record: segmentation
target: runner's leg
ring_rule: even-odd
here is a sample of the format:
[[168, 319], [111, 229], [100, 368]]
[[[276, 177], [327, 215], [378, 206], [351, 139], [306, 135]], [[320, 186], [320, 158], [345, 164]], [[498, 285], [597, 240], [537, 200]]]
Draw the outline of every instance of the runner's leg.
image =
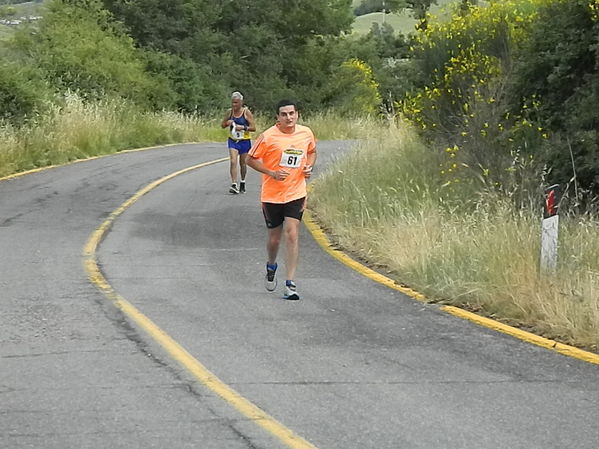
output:
[[286, 250], [286, 260], [287, 280], [295, 280], [295, 274], [298, 262], [299, 250], [299, 245], [298, 241], [299, 237], [300, 220], [290, 217], [285, 217], [285, 228]]
[[241, 194], [246, 192], [245, 180], [247, 172], [247, 165], [246, 161], [248, 156], [248, 153], [243, 153], [239, 155], [240, 169], [240, 173], [241, 177], [239, 189]]
[[240, 170], [241, 180], [244, 181], [246, 177], [247, 171], [247, 167], [246, 160], [247, 162], [248, 153], [244, 153], [239, 156]]
[[239, 156], [239, 152], [235, 149], [233, 149], [229, 148], [230, 164], [230, 169], [231, 183], [233, 184], [237, 184], [237, 179], [238, 175], [237, 166]]
[[267, 245], [268, 263], [273, 265], [276, 261], [280, 244], [283, 229], [283, 225], [281, 225], [272, 229], [268, 229], [267, 241]]

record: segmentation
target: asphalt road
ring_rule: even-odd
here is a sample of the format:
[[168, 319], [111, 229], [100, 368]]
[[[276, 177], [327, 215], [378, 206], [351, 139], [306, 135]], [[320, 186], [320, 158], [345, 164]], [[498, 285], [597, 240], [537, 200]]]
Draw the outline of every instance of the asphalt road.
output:
[[[226, 162], [179, 175], [155, 188], [118, 216], [97, 250], [97, 262], [111, 286], [229, 387], [318, 449], [599, 448], [599, 367], [525, 343], [443, 313], [434, 305], [424, 305], [359, 275], [323, 252], [303, 228], [297, 284], [303, 299], [294, 303], [281, 300], [281, 290], [268, 294], [263, 287], [265, 229], [258, 203], [258, 175], [249, 175], [247, 195], [229, 196]], [[218, 449], [291, 447], [220, 397], [212, 388], [201, 383], [150, 336], [119, 310], [88, 280], [81, 251], [94, 230], [119, 206], [148, 183], [183, 168], [226, 156], [223, 144], [180, 146], [122, 154], [52, 169], [0, 183], [0, 448], [187, 448]], [[321, 162], [349, 147], [347, 142], [320, 143]]]

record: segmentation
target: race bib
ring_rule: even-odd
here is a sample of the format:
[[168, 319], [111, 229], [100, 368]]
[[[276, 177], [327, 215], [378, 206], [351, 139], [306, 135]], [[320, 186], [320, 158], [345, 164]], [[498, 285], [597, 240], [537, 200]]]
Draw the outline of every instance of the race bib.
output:
[[237, 130], [236, 127], [236, 123], [234, 122], [232, 122], [230, 126], [231, 131], [231, 135], [234, 140], [239, 140], [243, 138], [244, 136], [244, 130]]
[[279, 165], [283, 167], [294, 168], [298, 168], [301, 166], [302, 160], [304, 156], [304, 152], [301, 150], [290, 148], [282, 151], [281, 159]]

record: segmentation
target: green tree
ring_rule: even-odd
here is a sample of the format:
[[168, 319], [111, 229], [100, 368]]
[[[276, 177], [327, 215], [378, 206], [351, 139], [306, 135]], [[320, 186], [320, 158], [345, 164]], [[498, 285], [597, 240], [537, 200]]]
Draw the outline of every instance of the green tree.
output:
[[406, 0], [408, 6], [412, 11], [413, 17], [420, 21], [419, 27], [422, 29], [426, 29], [427, 25], [427, 20], [426, 15], [430, 9], [433, 4], [438, 4], [438, 0]]
[[150, 76], [145, 69], [145, 62], [141, 53], [135, 48], [131, 39], [124, 34], [112, 21], [110, 16], [99, 0], [52, 0], [34, 33], [26, 31], [19, 33], [16, 37], [16, 46], [44, 71], [49, 82], [60, 90], [69, 90], [77, 92], [87, 99], [96, 99], [108, 95], [116, 95], [146, 106], [162, 107], [169, 106], [171, 93], [168, 85], [162, 84]]
[[116, 18], [124, 23], [137, 45], [145, 48], [162, 51], [193, 59], [197, 61], [205, 61], [215, 50], [220, 49], [225, 37], [213, 26], [223, 12], [225, 1], [193, 0], [103, 0], [104, 5]]
[[311, 45], [312, 40], [328, 36], [337, 36], [350, 29], [353, 18], [350, 6], [352, 0], [291, 0], [283, 2], [274, 2], [267, 0], [214, 1], [210, 0], [171, 0], [167, 2], [156, 0], [104, 0], [105, 5], [126, 25], [137, 44], [143, 47], [173, 53], [202, 65], [222, 84], [245, 93], [252, 104], [262, 109], [272, 109], [273, 98], [286, 93], [292, 93], [292, 86], [302, 89], [313, 84], [320, 75], [310, 70], [298, 70], [306, 66], [303, 61], [297, 61], [297, 57], [306, 57], [305, 47]]
[[587, 0], [555, 0], [542, 7], [531, 31], [529, 39], [518, 49], [511, 79], [510, 95], [512, 111], [520, 109], [527, 102], [534, 98], [537, 104], [536, 111], [543, 127], [553, 135], [553, 144], [544, 156], [547, 163], [551, 168], [550, 181], [566, 184], [573, 175], [570, 150], [572, 150], [579, 185], [599, 193], [599, 96], [599, 48], [598, 44], [599, 28], [599, 5], [595, 2], [596, 9], [591, 8], [592, 3]]
[[0, 68], [0, 120], [5, 120], [16, 125], [23, 123], [27, 119], [35, 117], [36, 113], [42, 112], [49, 103], [52, 97], [51, 91], [36, 68], [32, 66], [22, 64], [16, 61], [4, 61]]
[[171, 86], [173, 91], [171, 98], [173, 105], [177, 110], [185, 112], [193, 112], [213, 109], [222, 105], [222, 101], [228, 94], [230, 89], [219, 80], [211, 71], [210, 67], [199, 64], [189, 59], [168, 53], [147, 50], [146, 55], [148, 71], [157, 79], [164, 79], [165, 83]]

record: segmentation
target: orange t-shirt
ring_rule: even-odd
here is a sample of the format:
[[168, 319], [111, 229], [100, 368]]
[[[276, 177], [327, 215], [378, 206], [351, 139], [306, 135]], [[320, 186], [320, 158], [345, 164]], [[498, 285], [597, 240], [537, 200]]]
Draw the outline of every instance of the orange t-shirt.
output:
[[265, 167], [274, 171], [281, 169], [288, 171], [290, 175], [283, 181], [279, 181], [263, 173], [262, 178], [261, 202], [286, 203], [306, 196], [306, 182], [303, 170], [307, 162], [307, 155], [316, 151], [316, 140], [311, 129], [305, 126], [296, 124], [294, 133], [288, 134], [281, 132], [276, 124], [262, 133], [256, 140], [249, 152], [249, 156], [257, 159], [261, 159]]

